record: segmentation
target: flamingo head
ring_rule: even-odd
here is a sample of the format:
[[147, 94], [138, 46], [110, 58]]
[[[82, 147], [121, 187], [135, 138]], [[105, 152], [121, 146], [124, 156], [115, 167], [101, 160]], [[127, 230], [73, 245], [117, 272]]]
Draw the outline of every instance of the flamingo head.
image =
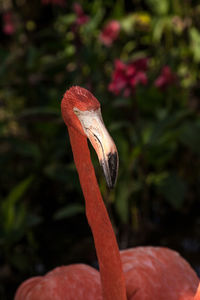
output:
[[75, 86], [66, 91], [61, 104], [61, 109], [63, 118], [66, 125], [72, 127], [82, 135], [87, 137], [90, 141], [96, 152], [101, 166], [102, 166], [106, 181], [109, 188], [113, 188], [116, 182], [118, 171], [118, 156], [117, 149], [113, 140], [109, 134], [104, 124], [101, 113], [100, 104], [96, 98], [87, 90], [78, 86]]

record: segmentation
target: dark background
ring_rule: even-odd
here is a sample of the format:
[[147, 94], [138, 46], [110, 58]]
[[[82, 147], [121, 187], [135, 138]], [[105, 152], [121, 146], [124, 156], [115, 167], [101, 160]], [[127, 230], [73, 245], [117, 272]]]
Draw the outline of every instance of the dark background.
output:
[[[84, 214], [84, 201], [74, 165], [66, 127], [61, 118], [60, 103], [65, 90], [73, 85], [79, 85], [91, 90], [101, 103], [104, 121], [115, 141], [119, 152], [120, 164], [117, 186], [113, 191], [108, 191], [95, 154], [91, 148], [92, 156], [103, 197], [110, 214], [119, 244], [121, 249], [141, 245], [160, 245], [169, 247], [180, 252], [199, 273], [200, 267], [200, 204], [199, 200], [200, 190], [200, 105], [199, 101], [200, 57], [200, 6], [197, 1], [181, 0], [137, 0], [133, 1], [109, 0], [80, 1], [78, 6], [71, 0], [34, 0], [1, 0], [0, 8], [0, 171], [0, 300], [12, 299], [17, 286], [28, 277], [42, 274], [59, 265], [81, 262], [97, 266], [96, 256], [91, 233]], [[138, 81], [131, 89], [128, 84], [127, 70], [123, 71], [124, 85], [119, 92], [109, 90], [115, 68], [115, 59], [121, 60], [127, 68], [140, 58], [148, 59], [148, 67], [143, 71], [146, 78], [146, 85]], [[106, 34], [112, 38], [109, 46], [99, 37], [110, 20], [118, 20], [121, 29], [114, 38], [108, 29]], [[129, 95], [124, 93], [126, 86], [129, 90]]]

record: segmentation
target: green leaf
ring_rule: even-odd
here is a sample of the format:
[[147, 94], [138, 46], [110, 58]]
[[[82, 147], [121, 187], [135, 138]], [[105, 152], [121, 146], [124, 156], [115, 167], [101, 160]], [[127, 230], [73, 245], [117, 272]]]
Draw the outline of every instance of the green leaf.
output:
[[14, 187], [8, 195], [3, 201], [3, 202], [8, 204], [9, 205], [14, 205], [24, 194], [32, 182], [33, 178], [33, 176], [29, 176], [29, 177], [22, 181]]
[[129, 214], [129, 200], [131, 195], [135, 192], [141, 189], [141, 184], [140, 182], [128, 183], [126, 179], [125, 181], [121, 181], [119, 187], [116, 192], [115, 197], [115, 204], [116, 210], [120, 218], [123, 223], [127, 223], [128, 222]]
[[179, 137], [178, 137], [181, 142], [188, 147], [194, 152], [198, 154], [200, 154], [200, 133], [199, 135], [200, 129], [200, 124], [191, 121], [182, 125], [179, 129]]
[[21, 119], [29, 121], [32, 120], [37, 119], [37, 120], [42, 118], [46, 120], [47, 118], [47, 120], [53, 117], [60, 117], [60, 110], [55, 108], [44, 107], [40, 106], [41, 107], [34, 107], [27, 109], [23, 110], [17, 117], [17, 119], [21, 120]]
[[28, 214], [26, 222], [28, 227], [32, 227], [37, 225], [41, 223], [43, 219], [41, 219], [43, 218], [35, 214], [31, 213], [29, 213], [29, 216]]
[[184, 120], [184, 119], [190, 115], [190, 112], [186, 110], [182, 110], [170, 115], [168, 115], [162, 119], [156, 122], [153, 128], [152, 129], [152, 133], [149, 137], [149, 144], [154, 145], [167, 131], [172, 132], [172, 128], [174, 132], [174, 128], [177, 127], [178, 129], [178, 124]]
[[170, 1], [168, 0], [146, 0], [147, 3], [151, 10], [155, 13], [159, 15], [166, 15], [168, 13], [169, 9]]
[[158, 188], [159, 191], [164, 197], [174, 208], [179, 209], [180, 209], [184, 201], [187, 188], [186, 183], [177, 175], [173, 173], [168, 176], [168, 177], [164, 179]]
[[118, 0], [116, 1], [115, 1], [113, 6], [112, 7], [112, 18], [114, 18], [114, 19], [122, 17], [124, 14], [124, 1], [122, 0]]
[[165, 25], [162, 18], [161, 20], [159, 17], [159, 19], [155, 21], [154, 25], [153, 36], [153, 41], [157, 41], [156, 42], [160, 41], [160, 40], [162, 36], [162, 34], [164, 30], [164, 25]]
[[146, 182], [148, 185], [152, 185], [153, 184], [157, 186], [158, 184], [158, 186], [162, 184], [164, 180], [168, 177], [168, 173], [165, 171], [157, 173], [155, 173], [153, 172], [148, 174], [147, 179], [146, 177]]
[[104, 14], [104, 8], [101, 6], [99, 6], [98, 2], [95, 2], [94, 4], [95, 10], [95, 15], [94, 13], [93, 18], [90, 19], [88, 23], [87, 23], [83, 26], [82, 26], [81, 30], [84, 36], [84, 37], [88, 38], [92, 36], [97, 28], [101, 22], [103, 18]]
[[39, 158], [41, 154], [37, 144], [35, 144], [31, 142], [22, 141], [18, 140], [14, 140], [13, 142], [12, 140], [13, 148], [14, 148], [13, 152], [15, 151], [17, 153], [23, 156], [28, 157]]
[[191, 49], [193, 53], [194, 59], [196, 62], [200, 62], [200, 32], [194, 27], [192, 27], [189, 31], [190, 38], [191, 42]]
[[63, 182], [67, 185], [68, 189], [70, 189], [76, 186], [77, 182], [76, 180], [70, 180], [75, 176], [77, 176], [77, 173], [74, 164], [73, 164], [66, 166], [61, 165], [63, 164], [59, 164], [53, 163], [55, 164], [51, 164], [45, 167], [44, 171], [45, 175], [51, 178], [51, 179]]
[[83, 205], [79, 204], [72, 204], [68, 205], [64, 207], [57, 211], [54, 215], [54, 219], [57, 220], [63, 219], [66, 218], [72, 217], [80, 213], [83, 213], [84, 211], [85, 210]]
[[135, 17], [132, 13], [131, 15], [124, 17], [120, 22], [122, 29], [128, 34], [130, 34], [134, 32], [135, 28], [134, 29], [135, 25], [134, 27], [136, 21]]
[[165, 31], [166, 28], [171, 28], [172, 26], [172, 21], [171, 17], [163, 17], [161, 18], [156, 18], [155, 22], [154, 22], [153, 39], [155, 42], [159, 42], [160, 41], [164, 31]]
[[25, 193], [29, 187], [32, 182], [34, 176], [30, 176], [21, 182], [11, 190], [11, 191], [8, 195], [2, 202], [0, 207], [1, 217], [1, 222], [3, 222], [3, 226], [6, 232], [7, 231], [8, 232], [14, 225], [17, 221], [16, 225], [21, 224], [21, 220], [25, 218], [25, 212], [22, 208], [18, 215], [16, 215], [15, 205], [21, 198]]

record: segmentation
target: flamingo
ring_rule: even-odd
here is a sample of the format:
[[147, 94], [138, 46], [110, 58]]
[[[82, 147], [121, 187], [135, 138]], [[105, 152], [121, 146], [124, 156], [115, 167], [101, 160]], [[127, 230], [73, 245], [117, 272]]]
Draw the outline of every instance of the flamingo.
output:
[[58, 267], [43, 276], [32, 277], [21, 284], [16, 293], [14, 300], [200, 300], [200, 290], [199, 279], [189, 264], [176, 252], [167, 248], [157, 247], [139, 247], [119, 252], [114, 232], [98, 186], [87, 143], [87, 137], [96, 151], [105, 176], [108, 187], [112, 188], [116, 182], [118, 167], [118, 156], [116, 147], [104, 125], [98, 100], [86, 89], [76, 86], [66, 91], [61, 104], [62, 115], [65, 123], [67, 125], [74, 159], [85, 200], [87, 219], [93, 235], [100, 271], [83, 264], [77, 264]]

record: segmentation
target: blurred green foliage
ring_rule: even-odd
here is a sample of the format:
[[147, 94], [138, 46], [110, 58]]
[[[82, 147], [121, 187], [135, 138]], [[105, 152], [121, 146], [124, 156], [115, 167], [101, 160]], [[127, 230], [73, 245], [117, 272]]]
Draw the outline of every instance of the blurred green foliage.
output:
[[[143, 244], [154, 244], [172, 247], [182, 252], [198, 270], [200, 263], [197, 255], [200, 250], [199, 212], [200, 180], [200, 106], [199, 102], [200, 90], [200, 6], [198, 1], [162, 0], [143, 0], [129, 1], [97, 0], [80, 2], [84, 13], [88, 18], [87, 22], [79, 23], [73, 1], [66, 1], [66, 5], [60, 6], [53, 4], [44, 5], [41, 1], [2, 0], [0, 4], [1, 21], [0, 68], [0, 169], [1, 192], [0, 197], [0, 299], [13, 299], [14, 291], [21, 281], [30, 276], [42, 274], [58, 264], [67, 264], [81, 261], [95, 264], [95, 255], [92, 238], [84, 214], [84, 204], [72, 156], [66, 128], [61, 118], [60, 103], [66, 89], [73, 85], [79, 85], [91, 90], [101, 103], [104, 120], [117, 145], [120, 159], [119, 177], [115, 191], [108, 191], [95, 155], [91, 148], [92, 156], [103, 196], [111, 216], [121, 248]], [[108, 90], [116, 58], [128, 63], [138, 58], [148, 58], [147, 85], [138, 85], [130, 96], [114, 95]], [[120, 34], [109, 47], [103, 44], [99, 38], [104, 26], [111, 20], [117, 20], [120, 24]], [[163, 89], [156, 86], [155, 81], [160, 75], [164, 66], [169, 66], [177, 78]], [[195, 241], [195, 250], [188, 244], [188, 240]], [[7, 12], [11, 13], [10, 19], [4, 17]]]

